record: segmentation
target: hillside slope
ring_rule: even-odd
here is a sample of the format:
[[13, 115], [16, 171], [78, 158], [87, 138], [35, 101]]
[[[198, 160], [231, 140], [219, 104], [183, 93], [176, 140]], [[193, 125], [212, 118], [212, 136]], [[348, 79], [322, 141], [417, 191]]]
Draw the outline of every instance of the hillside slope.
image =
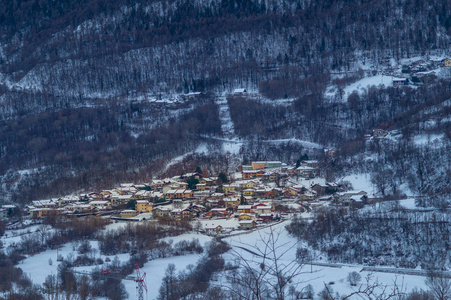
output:
[[[361, 137], [365, 132], [388, 122], [396, 129], [407, 128], [403, 122], [422, 107], [432, 105], [434, 95], [449, 96], [449, 79], [437, 80], [423, 88], [372, 88], [362, 95], [343, 97], [342, 87], [374, 73], [385, 72], [405, 58], [435, 54], [445, 57], [450, 53], [451, 9], [449, 1], [367, 0], [338, 1], [226, 0], [217, 1], [93, 0], [72, 1], [62, 0], [6, 1], [0, 8], [0, 187], [6, 200], [25, 202], [35, 198], [60, 195], [81, 189], [107, 185], [122, 180], [146, 180], [163, 169], [163, 165], [173, 157], [192, 151], [201, 143], [207, 142], [217, 158], [222, 155], [220, 138], [224, 137], [224, 128], [234, 128], [234, 134], [243, 141], [240, 160], [265, 159], [291, 160], [310, 150], [297, 143], [263, 143], [262, 140], [301, 140], [337, 148]], [[221, 124], [220, 112], [225, 112], [223, 97], [237, 88], [247, 88], [253, 97], [228, 97], [227, 104], [233, 126]], [[180, 101], [181, 95], [192, 91], [203, 92], [202, 98]], [[338, 86], [337, 98], [326, 96], [331, 85]]]

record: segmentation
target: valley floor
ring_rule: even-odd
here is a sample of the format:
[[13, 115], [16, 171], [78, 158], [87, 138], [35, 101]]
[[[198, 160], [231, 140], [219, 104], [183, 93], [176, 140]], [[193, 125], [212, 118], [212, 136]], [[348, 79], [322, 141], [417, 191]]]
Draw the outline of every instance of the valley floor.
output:
[[[361, 284], [365, 284], [365, 279], [369, 278], [374, 284], [376, 282], [390, 290], [395, 284], [402, 292], [409, 292], [416, 289], [426, 289], [425, 280], [423, 276], [406, 275], [382, 272], [364, 271], [362, 265], [344, 265], [328, 264], [324, 257], [318, 256], [312, 261], [306, 261], [302, 268], [301, 274], [292, 282], [300, 289], [309, 284], [312, 285], [316, 296], [326, 286], [341, 295], [347, 295], [358, 289], [350, 286], [347, 280], [348, 273], [355, 271], [362, 276]], [[255, 254], [263, 250], [269, 235], [273, 233], [277, 240], [277, 254], [280, 258], [280, 263], [289, 263], [296, 259], [296, 248], [301, 245], [299, 241], [288, 233], [284, 228], [288, 221], [284, 221], [268, 227], [224, 238], [224, 240], [231, 245], [232, 249], [223, 255], [227, 263], [232, 263], [239, 257], [249, 261], [254, 261], [260, 259]], [[74, 244], [70, 243], [58, 250], [51, 250], [29, 257], [18, 265], [31, 279], [35, 284], [42, 284], [48, 275], [57, 274], [58, 264], [57, 255], [67, 258], [76, 255]], [[145, 264], [141, 271], [146, 273], [146, 283], [148, 288], [147, 299], [158, 299], [159, 289], [167, 267], [170, 263], [175, 264], [177, 273], [183, 271], [190, 265], [195, 265], [203, 254], [191, 254], [188, 255], [151, 260]], [[197, 233], [190, 233], [166, 239], [166, 241], [172, 240], [174, 244], [182, 240], [190, 241], [197, 238], [203, 247], [213, 239], [209, 236]], [[131, 280], [122, 280], [131, 300], [137, 296], [136, 283]], [[100, 254], [97, 241], [91, 241], [92, 254], [106, 262], [108, 257]], [[222, 274], [218, 274], [212, 284], [222, 286], [227, 285]], [[127, 254], [116, 255], [121, 262], [127, 261], [131, 257]], [[77, 272], [89, 271], [95, 267], [76, 267]], [[113, 229], [124, 225], [124, 223], [116, 223], [108, 226], [108, 229]], [[100, 267], [107, 267], [107, 263]], [[110, 260], [116, 259], [111, 256]]]

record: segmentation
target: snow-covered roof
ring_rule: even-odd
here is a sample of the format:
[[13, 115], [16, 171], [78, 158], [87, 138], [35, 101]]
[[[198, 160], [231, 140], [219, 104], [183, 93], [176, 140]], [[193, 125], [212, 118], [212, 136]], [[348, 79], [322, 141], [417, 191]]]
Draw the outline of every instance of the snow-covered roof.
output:
[[50, 199], [48, 200], [36, 200], [32, 201], [32, 205], [36, 207], [47, 206], [52, 206], [57, 205], [57, 201], [53, 200], [54, 199]]
[[99, 201], [90, 201], [89, 204], [92, 205], [105, 205], [109, 204], [109, 201], [101, 200], [97, 200]]
[[4, 209], [11, 209], [9, 208], [13, 209], [17, 207], [16, 205], [2, 205], [1, 207]]
[[160, 198], [164, 196], [165, 195], [161, 192], [158, 192], [154, 191], [150, 193], [150, 197], [156, 197]]
[[227, 197], [229, 198], [226, 198], [222, 199], [226, 202], [234, 202], [239, 201], [239, 198]]
[[228, 210], [225, 208], [215, 208], [211, 209], [211, 211], [222, 212]]
[[224, 196], [224, 193], [214, 193], [210, 195], [213, 197], [220, 197]]
[[238, 210], [249, 209], [253, 208], [252, 207], [251, 205], [239, 205], [238, 208]]
[[255, 222], [255, 220], [243, 220], [239, 221], [239, 224], [251, 224]]
[[213, 223], [209, 223], [211, 224], [205, 224], [205, 229], [215, 229], [219, 227], [222, 228], [223, 226]]
[[155, 207], [154, 210], [166, 211], [170, 211], [173, 209], [168, 207], [162, 206], [157, 206], [159, 207]]
[[139, 190], [135, 195], [139, 196], [143, 196], [151, 194], [150, 193], [150, 191], [143, 190]]
[[131, 187], [135, 185], [132, 183], [121, 183], [120, 186], [123, 187]]
[[300, 166], [296, 169], [298, 170], [305, 171], [314, 170], [314, 168], [307, 166]]
[[274, 215], [272, 214], [267, 214], [269, 213], [265, 214], [261, 214], [258, 216], [263, 217], [270, 217]]

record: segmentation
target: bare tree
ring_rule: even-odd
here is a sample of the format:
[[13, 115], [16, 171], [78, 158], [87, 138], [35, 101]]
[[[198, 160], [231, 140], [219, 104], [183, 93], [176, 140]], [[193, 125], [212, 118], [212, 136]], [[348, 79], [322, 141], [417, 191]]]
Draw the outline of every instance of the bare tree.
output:
[[84, 275], [80, 278], [78, 288], [78, 293], [80, 300], [84, 300], [88, 299], [90, 294], [91, 294], [91, 286], [89, 280], [90, 279], [86, 276]]
[[49, 226], [44, 224], [40, 226], [36, 229], [36, 232], [40, 238], [41, 244], [42, 245], [44, 245], [49, 236], [50, 236], [51, 232], [50, 233], [51, 227]]
[[45, 280], [43, 284], [43, 287], [42, 291], [46, 296], [47, 299], [51, 300], [55, 299], [59, 299], [60, 285], [59, 287], [58, 279], [56, 275], [48, 275]]
[[447, 300], [451, 299], [451, 279], [443, 276], [443, 275], [437, 272], [429, 272], [428, 276], [426, 280], [426, 284], [430, 290], [434, 297], [434, 299], [441, 300]]
[[302, 271], [303, 266], [303, 262], [289, 257], [289, 253], [295, 253], [296, 244], [288, 242], [282, 242], [280, 238], [282, 233], [271, 228], [268, 233], [260, 235], [260, 239], [256, 244], [252, 245], [244, 243], [235, 247], [241, 249], [251, 255], [250, 260], [243, 252], [233, 251], [236, 258], [236, 268], [228, 274], [228, 279], [231, 284], [230, 292], [231, 298], [238, 299], [274, 299], [281, 300], [287, 298], [289, 294], [293, 294], [298, 286], [302, 282], [299, 278], [301, 274], [306, 273]]
[[165, 271], [165, 275], [160, 286], [158, 299], [163, 300], [168, 300], [177, 299], [178, 297], [177, 289], [176, 284], [176, 269], [175, 265], [171, 263], [172, 264], [169, 264]]
[[377, 279], [373, 281], [372, 274], [368, 274], [365, 278], [365, 283], [360, 284], [358, 288], [351, 293], [347, 295], [343, 296], [339, 296], [338, 293], [334, 293], [331, 287], [326, 284], [324, 284], [325, 287], [321, 294], [322, 299], [339, 300], [351, 299], [357, 296], [364, 299], [386, 300], [399, 298], [399, 297], [404, 295], [403, 289], [402, 285], [398, 285], [395, 279], [392, 286], [380, 283]]

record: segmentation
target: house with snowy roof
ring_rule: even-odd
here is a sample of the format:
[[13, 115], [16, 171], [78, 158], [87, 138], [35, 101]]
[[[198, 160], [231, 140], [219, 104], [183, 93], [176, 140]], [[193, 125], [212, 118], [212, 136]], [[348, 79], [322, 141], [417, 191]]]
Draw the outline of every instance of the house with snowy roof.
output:
[[260, 169], [260, 170], [245, 171], [244, 169], [242, 172], [242, 178], [245, 179], [255, 178], [259, 178], [263, 176], [264, 171]]
[[222, 233], [224, 227], [218, 224], [212, 223], [207, 223], [205, 226], [205, 231], [207, 235], [217, 235], [221, 233]]
[[153, 208], [153, 204], [148, 202], [148, 200], [136, 200], [135, 205], [135, 210], [139, 212], [139, 213], [144, 212], [151, 212]]
[[239, 221], [239, 228], [243, 230], [248, 230], [256, 228], [257, 224], [255, 220], [243, 220]]
[[110, 201], [102, 200], [93, 200], [95, 201], [90, 201], [89, 204], [92, 209], [103, 210], [107, 209], [111, 207], [111, 203]]
[[130, 210], [125, 210], [121, 211], [120, 216], [121, 214], [121, 218], [130, 218], [134, 217], [138, 215], [138, 212], [136, 210], [132, 210], [128, 209]]
[[221, 208], [212, 208], [206, 215], [210, 217], [224, 217], [228, 215], [229, 214], [227, 210], [227, 208], [223, 207]]
[[189, 198], [193, 197], [193, 191], [188, 189], [175, 189], [177, 190], [172, 189], [170, 190], [168, 190], [165, 194], [166, 199], [180, 199]]
[[299, 191], [296, 189], [292, 187], [286, 187], [284, 191], [284, 196], [287, 197], [293, 197], [298, 195]]
[[119, 195], [112, 196], [110, 200], [111, 204], [116, 206], [117, 205], [127, 204], [129, 201], [133, 199], [134, 195], [132, 194], [123, 194], [125, 195], [117, 194]]
[[[359, 190], [361, 191], [352, 191], [342, 192], [338, 192], [334, 194], [334, 200], [338, 202], [345, 203], [349, 203], [355, 201], [355, 199], [365, 197], [367, 197], [367, 193], [365, 191]], [[355, 197], [353, 196], [357, 196], [357, 198]]]
[[63, 207], [68, 205], [70, 204], [77, 203], [79, 200], [80, 199], [76, 196], [64, 196], [66, 197], [59, 198], [58, 201], [58, 205], [59, 207]]
[[314, 177], [314, 173], [316, 170], [316, 168], [305, 165], [302, 165], [297, 168], [299, 175], [305, 178], [310, 178]]
[[258, 203], [252, 207], [256, 215], [267, 214], [271, 214], [273, 210], [272, 206], [265, 203]]
[[252, 207], [252, 205], [239, 205], [237, 208], [237, 212], [241, 214], [242, 213], [247, 213], [247, 214], [251, 213]]
[[169, 216], [170, 213], [172, 209], [166, 206], [159, 206], [154, 208], [153, 208], [152, 212], [154, 217], [164, 217]]
[[234, 89], [233, 92], [234, 95], [243, 95], [247, 93], [247, 89], [243, 88], [236, 88], [238, 89]]
[[240, 202], [240, 198], [238, 197], [228, 197], [223, 199], [224, 203], [225, 201], [225, 207], [228, 208], [236, 209], [239, 206]]

